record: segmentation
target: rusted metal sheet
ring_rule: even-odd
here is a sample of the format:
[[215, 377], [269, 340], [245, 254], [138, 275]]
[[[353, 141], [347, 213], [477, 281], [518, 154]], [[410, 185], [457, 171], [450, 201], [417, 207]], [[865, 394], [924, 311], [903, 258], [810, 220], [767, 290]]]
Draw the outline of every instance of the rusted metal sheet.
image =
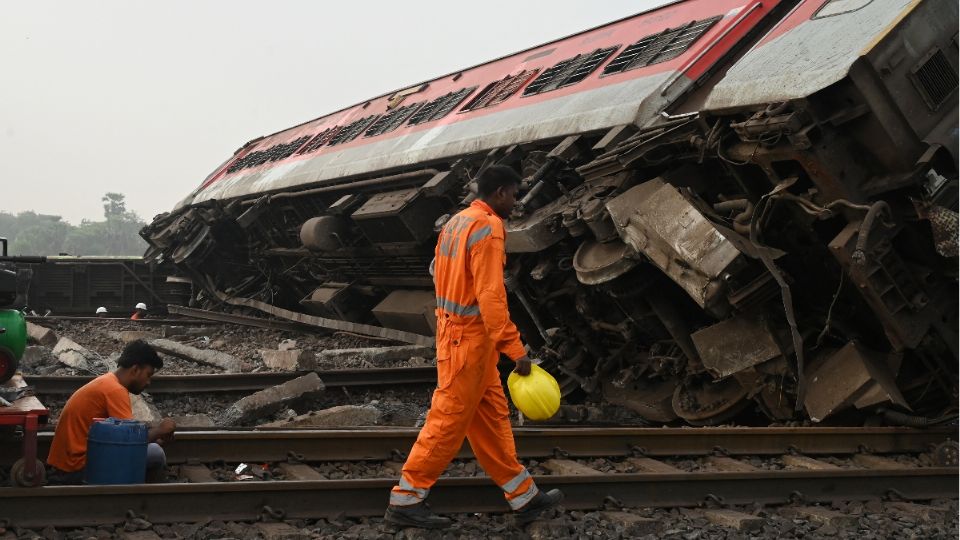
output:
[[842, 348], [831, 355], [816, 369], [811, 371], [804, 405], [812, 420], [816, 422], [822, 421], [833, 413], [853, 403], [868, 393], [880, 393], [867, 400], [864, 405], [886, 402], [909, 408], [895, 383], [896, 373], [892, 371], [886, 358], [854, 342], [850, 342]]
[[686, 291], [700, 306], [705, 307], [717, 300], [717, 296], [723, 287], [721, 277], [725, 269], [741, 254], [703, 215], [681, 196], [677, 189], [659, 179], [654, 179], [633, 188], [607, 203], [607, 207], [621, 237], [635, 251], [644, 255]]
[[754, 315], [741, 315], [696, 331], [691, 336], [704, 366], [718, 377], [725, 377], [780, 356], [782, 353], [780, 345], [768, 328], [764, 317], [758, 313]]

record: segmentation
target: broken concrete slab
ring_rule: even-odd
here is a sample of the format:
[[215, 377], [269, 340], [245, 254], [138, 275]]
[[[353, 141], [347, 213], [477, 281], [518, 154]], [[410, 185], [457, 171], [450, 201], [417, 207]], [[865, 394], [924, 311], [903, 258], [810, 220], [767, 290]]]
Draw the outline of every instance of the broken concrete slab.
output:
[[712, 523], [742, 531], [751, 531], [761, 529], [765, 520], [756, 516], [726, 509], [710, 509], [703, 512], [704, 517]]
[[153, 404], [146, 401], [142, 395], [130, 394], [130, 400], [134, 419], [150, 424], [158, 422], [162, 420], [162, 416]]
[[239, 400], [225, 410], [217, 423], [226, 426], [234, 425], [251, 422], [257, 419], [277, 412], [293, 401], [315, 397], [321, 394], [325, 388], [324, 384], [316, 373], [310, 373], [273, 387], [254, 393]]
[[194, 427], [195, 428], [212, 427], [216, 426], [214, 420], [209, 416], [205, 414], [186, 414], [188, 415], [175, 416], [171, 418], [176, 424], [178, 428]]
[[549, 459], [541, 465], [554, 474], [563, 475], [600, 475], [604, 473], [572, 460], [564, 459]]
[[46, 355], [50, 353], [50, 349], [48, 347], [36, 345], [26, 346], [20, 361], [21, 366], [29, 366], [38, 365], [44, 362]]
[[606, 521], [618, 524], [623, 527], [623, 535], [625, 538], [638, 537], [646, 535], [657, 534], [660, 530], [660, 520], [652, 518], [648, 518], [627, 512], [617, 511], [605, 511], [600, 514]]
[[296, 340], [290, 339], [283, 339], [278, 345], [278, 350], [282, 351], [293, 350], [298, 349], [298, 344]]
[[52, 351], [61, 363], [69, 367], [92, 372], [96, 372], [96, 368], [103, 368], [103, 362], [101, 357], [97, 354], [84, 348], [75, 342], [68, 338], [64, 337], [59, 339]]
[[435, 353], [433, 347], [413, 345], [395, 346], [348, 349], [330, 349], [321, 351], [317, 357], [318, 362], [353, 361], [360, 362], [365, 361], [377, 365], [396, 360], [407, 360], [414, 356], [427, 357], [433, 357]]
[[285, 349], [281, 350], [261, 349], [260, 352], [262, 360], [268, 368], [287, 371], [309, 371], [316, 368], [316, 357], [310, 352], [299, 349]]
[[58, 343], [59, 339], [55, 332], [53, 330], [40, 325], [35, 324], [28, 321], [26, 324], [28, 337], [33, 341], [43, 346], [52, 347]]
[[262, 427], [342, 427], [375, 425], [381, 416], [380, 410], [375, 407], [367, 405], [360, 406], [356, 405], [341, 405], [296, 416], [290, 419], [262, 424]]
[[182, 344], [168, 339], [155, 339], [147, 342], [160, 352], [198, 363], [220, 368], [228, 372], [239, 372], [243, 370], [244, 364], [237, 358], [224, 352], [207, 349], [200, 349]]

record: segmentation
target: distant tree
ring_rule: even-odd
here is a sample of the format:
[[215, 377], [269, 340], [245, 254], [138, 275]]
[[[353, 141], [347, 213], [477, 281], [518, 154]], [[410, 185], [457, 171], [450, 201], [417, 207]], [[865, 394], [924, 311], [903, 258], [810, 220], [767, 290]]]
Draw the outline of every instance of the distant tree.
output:
[[11, 242], [10, 249], [11, 254], [20, 255], [57, 255], [62, 248], [64, 240], [72, 227], [69, 223], [63, 222], [59, 216], [39, 216], [43, 219], [36, 220], [30, 219], [37, 214], [29, 213], [34, 215], [28, 216], [27, 223], [34, 222], [18, 232]]
[[64, 252], [74, 255], [141, 255], [147, 246], [137, 233], [145, 225], [136, 213], [127, 210], [123, 194], [110, 192], [103, 195], [104, 221], [83, 220], [78, 227], [64, 222], [60, 216], [38, 214], [32, 211], [26, 211], [15, 214], [0, 211], [0, 236], [9, 238], [11, 254], [34, 255], [55, 255]]

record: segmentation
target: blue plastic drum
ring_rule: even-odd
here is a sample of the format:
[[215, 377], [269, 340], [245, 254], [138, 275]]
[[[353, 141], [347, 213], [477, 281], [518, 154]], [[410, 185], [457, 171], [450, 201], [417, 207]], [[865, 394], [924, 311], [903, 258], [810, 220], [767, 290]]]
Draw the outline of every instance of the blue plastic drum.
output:
[[145, 482], [148, 428], [143, 422], [110, 418], [94, 423], [89, 430], [85, 477], [87, 484], [103, 485], [126, 484], [139, 484]]

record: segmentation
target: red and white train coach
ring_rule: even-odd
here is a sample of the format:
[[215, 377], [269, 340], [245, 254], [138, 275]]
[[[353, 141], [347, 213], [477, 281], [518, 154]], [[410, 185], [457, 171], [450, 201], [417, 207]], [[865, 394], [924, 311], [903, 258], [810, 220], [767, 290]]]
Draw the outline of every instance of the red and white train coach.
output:
[[304, 312], [346, 325], [376, 322], [402, 336], [432, 334], [434, 301], [429, 268], [438, 227], [475, 196], [475, 174], [494, 163], [512, 166], [525, 178], [520, 202], [508, 224], [506, 281], [514, 314], [532, 347], [559, 378], [570, 401], [601, 401], [621, 405], [654, 422], [718, 423], [738, 414], [762, 414], [776, 421], [803, 418], [844, 422], [874, 413], [894, 423], [926, 423], [941, 420], [957, 391], [957, 4], [946, 0], [683, 0], [452, 74], [419, 83], [249, 142], [207, 177], [196, 190], [142, 231], [153, 247], [148, 256], [173, 260], [194, 282], [200, 303], [254, 307], [273, 313]]

